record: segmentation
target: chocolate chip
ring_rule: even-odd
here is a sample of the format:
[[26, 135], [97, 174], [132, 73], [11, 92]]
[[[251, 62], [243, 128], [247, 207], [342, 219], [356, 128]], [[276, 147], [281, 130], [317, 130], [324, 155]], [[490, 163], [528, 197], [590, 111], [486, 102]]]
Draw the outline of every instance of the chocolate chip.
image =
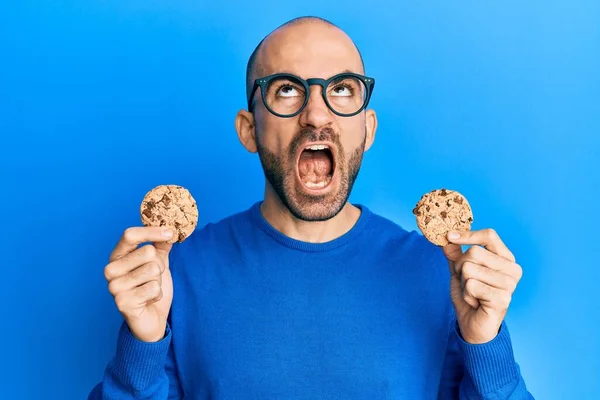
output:
[[148, 218], [152, 218], [153, 215], [151, 211], [150, 212], [150, 207], [148, 207], [141, 213], [144, 215]]
[[461, 205], [463, 204], [463, 200], [460, 196], [456, 196], [453, 200], [458, 204]]
[[169, 206], [170, 202], [171, 204], [171, 199], [165, 194], [164, 194], [162, 199], [160, 200], [167, 206]]
[[441, 196], [446, 196], [448, 194], [446, 190], [447, 189], [442, 189], [440, 193]]
[[430, 210], [430, 206], [426, 206], [426, 211], [429, 212]]
[[420, 215], [419, 210], [418, 212], [418, 207], [415, 207], [412, 211], [414, 215], [418, 215], [416, 216]]
[[181, 225], [181, 223], [177, 222], [174, 223], [176, 229], [179, 229]]
[[425, 224], [428, 224], [431, 220], [431, 219], [428, 215], [425, 219]]
[[165, 226], [166, 225], [166, 221], [164, 219], [160, 221], [160, 226]]
[[438, 202], [436, 202], [435, 205], [437, 207], [439, 207], [440, 206]]
[[148, 209], [151, 209], [155, 206], [155, 202], [152, 200], [148, 200], [150, 201], [147, 201], [146, 205]]
[[449, 208], [451, 206], [451, 202], [452, 201], [448, 200], [447, 199], [446, 204]]
[[178, 241], [181, 242], [185, 239], [185, 237], [184, 233], [180, 232], [178, 236]]
[[193, 209], [195, 207], [197, 206], [194, 204], [192, 204]]
[[442, 211], [441, 214], [442, 218], [447, 218], [447, 213], [446, 211]]
[[473, 218], [471, 217], [469, 217], [468, 220], [469, 222], [473, 222]]

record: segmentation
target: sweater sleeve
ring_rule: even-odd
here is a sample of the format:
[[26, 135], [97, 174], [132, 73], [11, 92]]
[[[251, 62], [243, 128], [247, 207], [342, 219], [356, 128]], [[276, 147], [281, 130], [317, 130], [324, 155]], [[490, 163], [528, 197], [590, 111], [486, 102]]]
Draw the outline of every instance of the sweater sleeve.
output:
[[476, 345], [470, 344], [463, 340], [459, 333], [458, 326], [455, 319], [453, 319], [449, 335], [447, 351], [438, 394], [438, 400], [458, 399], [463, 400], [525, 400], [534, 399], [528, 391], [518, 365], [515, 361], [510, 337], [506, 323], [503, 322], [497, 336], [491, 342]]
[[168, 324], [163, 340], [153, 343], [148, 343], [140, 341], [131, 333], [127, 324], [123, 322], [119, 331], [116, 354], [106, 367], [102, 382], [95, 386], [89, 396], [87, 400], [100, 400], [119, 399], [123, 400], [162, 399], [174, 400], [183, 398], [182, 392], [176, 370], [171, 343], [171, 328]]

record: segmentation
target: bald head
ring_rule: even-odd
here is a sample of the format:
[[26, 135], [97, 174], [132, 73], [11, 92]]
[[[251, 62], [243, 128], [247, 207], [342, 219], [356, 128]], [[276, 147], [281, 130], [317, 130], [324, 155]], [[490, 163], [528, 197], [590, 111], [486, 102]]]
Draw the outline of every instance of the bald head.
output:
[[358, 73], [364, 73], [364, 64], [361, 53], [349, 36], [333, 23], [321, 17], [305, 16], [293, 19], [280, 26], [266, 36], [255, 48], [248, 61], [246, 72], [246, 92], [248, 98], [252, 89], [255, 79], [276, 72], [289, 72], [303, 75], [297, 70], [292, 72], [290, 65], [295, 63], [293, 57], [305, 56], [303, 57], [319, 56], [319, 50], [313, 48], [327, 40], [329, 44], [327, 51], [335, 51], [341, 56], [355, 58], [350, 64], [354, 64], [354, 69], [349, 64], [348, 69]]

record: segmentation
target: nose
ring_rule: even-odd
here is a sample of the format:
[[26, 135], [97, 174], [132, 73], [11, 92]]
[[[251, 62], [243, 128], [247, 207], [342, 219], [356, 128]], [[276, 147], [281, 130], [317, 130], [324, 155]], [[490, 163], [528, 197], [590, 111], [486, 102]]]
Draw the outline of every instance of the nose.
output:
[[332, 123], [333, 119], [332, 113], [325, 102], [322, 96], [322, 87], [314, 84], [310, 89], [307, 104], [303, 111], [301, 112], [299, 121], [302, 127], [311, 127], [315, 129], [319, 129]]

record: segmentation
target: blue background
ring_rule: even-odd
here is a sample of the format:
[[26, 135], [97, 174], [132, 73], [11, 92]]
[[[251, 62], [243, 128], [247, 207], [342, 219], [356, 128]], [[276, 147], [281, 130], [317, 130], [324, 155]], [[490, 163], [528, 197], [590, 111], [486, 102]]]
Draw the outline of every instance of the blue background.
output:
[[2, 285], [0, 292], [3, 350], [0, 395], [3, 399], [82, 399], [101, 378], [104, 367], [113, 354], [120, 317], [107, 290], [102, 271], [112, 248], [126, 226], [139, 225], [139, 204], [146, 191], [157, 184], [176, 183], [188, 187], [199, 202], [201, 226], [241, 210], [263, 196], [263, 177], [257, 156], [244, 152], [234, 131], [233, 116], [244, 104], [244, 75], [247, 58], [260, 39], [279, 24], [299, 15], [312, 14], [331, 19], [351, 35], [363, 52], [368, 74], [378, 79], [371, 106], [378, 111], [380, 125], [374, 146], [367, 154], [352, 197], [411, 230], [417, 227], [410, 211], [423, 193], [439, 186], [461, 190], [474, 206], [475, 228], [494, 227], [516, 255], [525, 272], [508, 315], [516, 356], [530, 390], [538, 399], [592, 399], [600, 393], [600, 311], [597, 286], [600, 276], [597, 260], [599, 213], [595, 207], [599, 192], [600, 8], [597, 1], [409, 2], [359, 2], [339, 8], [324, 1], [240, 3], [188, 1], [87, 1], [43, 0], [7, 2], [0, 13], [0, 138]]

